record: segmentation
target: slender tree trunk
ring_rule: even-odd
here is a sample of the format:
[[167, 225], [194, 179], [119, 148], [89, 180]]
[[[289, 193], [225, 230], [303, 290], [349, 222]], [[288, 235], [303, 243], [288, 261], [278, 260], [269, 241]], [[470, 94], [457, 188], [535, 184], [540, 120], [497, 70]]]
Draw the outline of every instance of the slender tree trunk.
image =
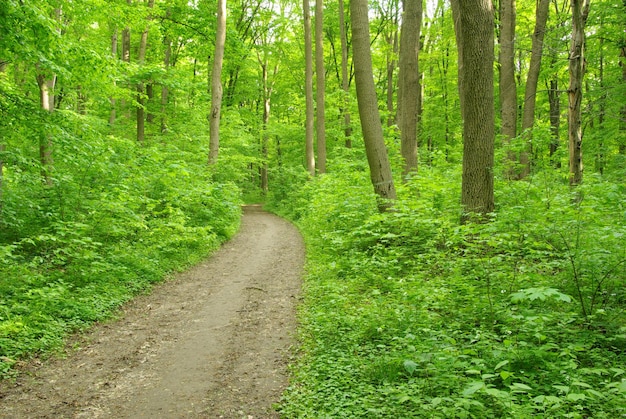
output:
[[477, 214], [480, 219], [494, 210], [494, 175], [493, 171], [494, 161], [495, 123], [493, 76], [494, 46], [494, 12], [491, 0], [452, 0], [458, 13], [457, 29], [463, 36], [456, 35], [461, 42], [460, 46], [462, 87], [461, 112], [464, 118], [463, 131], [463, 165], [461, 202], [464, 208], [463, 222], [473, 219], [472, 214]]
[[569, 177], [571, 186], [579, 185], [583, 181], [582, 130], [582, 84], [585, 70], [584, 65], [584, 45], [585, 37], [584, 30], [589, 11], [589, 0], [572, 0], [571, 6], [572, 12], [572, 36], [569, 55], [569, 76], [568, 101], [569, 105], [568, 114], [569, 162]]
[[[45, 70], [38, 69], [38, 73], [36, 77], [39, 89], [39, 93], [40, 105], [43, 110], [50, 113], [54, 112], [55, 106], [55, 100], [54, 91], [57, 79], [57, 75]], [[53, 147], [52, 138], [50, 133], [46, 133], [40, 138], [39, 149], [42, 177], [47, 186], [51, 186], [53, 182], [52, 180], [53, 158], [52, 151]], [[56, 21], [60, 21], [62, 12], [60, 8], [56, 8], [53, 13], [53, 16]]]
[[403, 0], [402, 26], [401, 30], [398, 85], [398, 124], [401, 135], [401, 153], [405, 163], [403, 173], [405, 177], [411, 172], [417, 171], [418, 163], [417, 131], [420, 102], [419, 97], [421, 92], [418, 60], [422, 12], [422, 0]]
[[[500, 53], [499, 58], [500, 70], [499, 74], [500, 78], [499, 86], [500, 92], [501, 132], [505, 144], [510, 144], [511, 140], [517, 135], [517, 90], [515, 76], [515, 36], [516, 14], [516, 4], [515, 0], [500, 0]], [[515, 153], [509, 152], [508, 159], [515, 163], [517, 159]]]
[[[131, 58], [130, 54], [131, 48], [131, 30], [129, 26], [128, 26], [123, 29], [122, 34], [122, 62], [130, 63]], [[126, 115], [126, 117], [130, 119], [130, 107], [127, 108], [125, 100], [122, 99], [121, 103], [121, 107], [123, 111]], [[132, 0], [127, 0], [127, 3], [129, 6], [132, 5]]]
[[370, 172], [370, 176], [374, 191], [379, 197], [378, 208], [382, 213], [392, 205], [391, 200], [395, 200], [396, 193], [386, 147], [384, 140], [373, 76], [370, 43], [368, 12], [368, 0], [351, 0], [350, 5], [352, 28], [353, 52], [353, 60], [355, 68], [355, 77], [358, 107]]
[[154, 98], [154, 87], [153, 83], [148, 83], [146, 86], [146, 122], [151, 123], [153, 123], [154, 119], [154, 114], [152, 110], [151, 112], [151, 103], [153, 102]]
[[[136, 117], [137, 139], [139, 143], [143, 144], [145, 139], [145, 111], [146, 107], [145, 94], [145, 87], [143, 81], [140, 81], [137, 85], [137, 102]], [[144, 64], [147, 48], [148, 26], [141, 34], [138, 56], [138, 63], [140, 67]], [[152, 8], [154, 4], [154, 0], [148, 0], [148, 7]]]
[[316, 78], [316, 129], [317, 151], [317, 169], [320, 174], [326, 173], [326, 141], [325, 118], [325, 73], [323, 43], [324, 38], [323, 23], [323, 0], [316, 0], [315, 11], [315, 56]]
[[462, 31], [461, 22], [461, 18], [460, 1], [450, 0], [457, 49], [457, 63], [458, 61], [457, 70], [457, 85], [459, 93], [459, 106], [461, 114], [461, 118], [464, 119], [464, 115], [463, 112], [465, 108], [464, 101], [465, 97], [463, 93], [464, 89], [464, 77], [466, 72], [464, 71], [463, 44], [464, 35]]
[[348, 54], [347, 35], [345, 19], [345, 8], [343, 0], [339, 0], [339, 17], [340, 27], [341, 49], [342, 58], [341, 71], [341, 79], [343, 94], [342, 108], [341, 112], [343, 116], [344, 125], [345, 145], [348, 149], [352, 147], [351, 135], [352, 136], [351, 118], [349, 106], [350, 91], [348, 73]]
[[[111, 54], [113, 59], [117, 60], [118, 38], [118, 32], [116, 28], [114, 28], [113, 33], [111, 37]], [[112, 125], [116, 122], [116, 98], [111, 95], [110, 102], [111, 108], [109, 116], [109, 124]], [[115, 80], [113, 80], [114, 87], [116, 84]]]
[[[161, 88], [160, 130], [162, 134], [163, 133], [167, 132], [167, 119], [166, 112], [168, 103], [169, 95], [169, 89], [167, 85], [163, 84]], [[164, 64], [165, 72], [168, 73], [170, 68], [171, 55], [172, 49], [172, 40], [166, 34], [163, 41], [165, 49], [164, 54]], [[169, 17], [171, 16], [171, 10], [169, 7], [166, 12], [166, 16]]]
[[313, 91], [313, 63], [311, 18], [309, 0], [303, 0], [304, 35], [305, 41], [305, 79], [306, 117], [305, 125], [306, 167], [311, 176], [315, 176], [315, 161], [313, 141], [314, 141], [314, 114]]
[[549, 103], [549, 112], [550, 124], [551, 140], [549, 148], [549, 153], [550, 157], [553, 161], [553, 163], [556, 167], [560, 167], [560, 162], [554, 160], [555, 154], [559, 147], [560, 125], [560, 100], [558, 88], [558, 75], [554, 75], [549, 81], [548, 93]]
[[394, 109], [394, 73], [398, 64], [396, 58], [398, 55], [398, 21], [399, 5], [398, 0], [394, 0], [390, 2], [390, 10], [392, 22], [392, 33], [386, 36], [389, 47], [387, 54], [387, 72], [386, 76], [387, 84], [386, 93], [387, 115], [387, 126], [392, 126], [396, 121], [396, 117]]
[[217, 23], [215, 47], [212, 75], [211, 92], [211, 111], [209, 120], [210, 124], [210, 140], [208, 162], [210, 166], [217, 162], [219, 150], [220, 121], [223, 90], [221, 79], [225, 46], [226, 32], [226, 0], [218, 0]]
[[522, 170], [519, 174], [519, 178], [525, 178], [530, 172], [530, 160], [529, 156], [532, 155], [532, 136], [531, 131], [534, 124], [535, 115], [536, 97], [539, 76], [541, 67], [541, 63], [543, 52], [543, 42], [549, 11], [550, 0], [541, 0], [537, 3], [535, 28], [532, 37], [532, 49], [529, 69], [526, 82], [524, 105], [522, 119], [522, 131], [526, 137], [530, 149], [523, 152], [520, 156], [520, 163]]

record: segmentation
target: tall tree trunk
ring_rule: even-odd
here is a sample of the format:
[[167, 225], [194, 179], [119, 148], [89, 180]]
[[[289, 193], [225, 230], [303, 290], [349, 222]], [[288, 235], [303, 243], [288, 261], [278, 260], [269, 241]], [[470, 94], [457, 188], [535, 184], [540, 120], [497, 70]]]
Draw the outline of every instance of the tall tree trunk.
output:
[[325, 73], [323, 43], [324, 38], [323, 25], [323, 0], [316, 0], [315, 11], [315, 56], [316, 78], [316, 130], [317, 152], [317, 168], [319, 173], [326, 173], [326, 142], [325, 119]]
[[493, 75], [494, 47], [494, 12], [491, 0], [452, 0], [458, 13], [457, 28], [463, 35], [456, 38], [461, 40], [461, 67], [462, 87], [461, 112], [464, 118], [463, 129], [463, 165], [461, 202], [464, 208], [463, 222], [473, 218], [471, 214], [477, 214], [480, 219], [494, 210], [494, 155], [495, 125]]
[[[500, 0], [500, 52], [499, 59], [500, 69], [499, 73], [500, 79], [499, 85], [500, 95], [501, 133], [506, 144], [510, 144], [511, 140], [517, 135], [517, 90], [515, 76], [515, 40], [516, 4], [515, 0]], [[509, 152], [508, 159], [514, 163], [517, 159], [516, 154]]]
[[211, 111], [209, 119], [210, 125], [210, 138], [208, 164], [212, 165], [217, 162], [219, 150], [219, 145], [221, 106], [223, 91], [221, 80], [226, 36], [226, 0], [218, 0], [217, 22], [215, 48], [212, 73], [211, 92]]
[[585, 70], [584, 65], [584, 45], [585, 37], [584, 30], [589, 11], [589, 4], [590, 0], [572, 0], [571, 6], [572, 12], [572, 36], [569, 55], [569, 77], [568, 100], [569, 105], [568, 114], [569, 162], [569, 180], [571, 186], [579, 185], [583, 179], [582, 130], [582, 84]]
[[417, 171], [418, 165], [417, 130], [420, 102], [419, 97], [421, 92], [418, 60], [422, 12], [422, 0], [403, 0], [402, 26], [401, 30], [398, 85], [398, 124], [401, 136], [401, 153], [405, 163], [403, 173], [405, 177], [411, 172]]
[[[114, 60], [117, 60], [118, 40], [118, 33], [117, 28], [114, 28], [111, 38], [111, 54]], [[111, 95], [110, 102], [111, 108], [109, 116], [109, 124], [112, 125], [115, 123], [116, 117], [116, 98]], [[115, 80], [113, 80], [114, 87], [116, 84]]]
[[313, 141], [314, 141], [314, 114], [313, 91], [313, 63], [311, 18], [309, 0], [303, 0], [304, 37], [305, 39], [305, 81], [306, 115], [305, 128], [306, 168], [311, 176], [315, 176], [315, 161]]
[[522, 130], [529, 145], [530, 150], [524, 150], [520, 156], [520, 163], [522, 169], [518, 176], [522, 178], [526, 177], [530, 172], [530, 155], [532, 155], [532, 136], [531, 131], [534, 124], [537, 88], [540, 71], [543, 52], [543, 42], [549, 11], [550, 0], [540, 0], [537, 4], [535, 28], [532, 37], [532, 47], [530, 63], [526, 83], [522, 121]]
[[457, 75], [458, 73], [457, 82], [457, 86], [459, 94], [459, 106], [461, 114], [461, 118], [464, 119], [463, 112], [465, 108], [464, 101], [465, 97], [463, 93], [464, 89], [464, 77], [466, 73], [464, 69], [463, 48], [464, 35], [462, 31], [463, 29], [461, 25], [461, 18], [460, 1], [450, 0], [457, 49]]
[[[163, 84], [161, 88], [161, 98], [160, 121], [160, 129], [161, 133], [167, 132], [167, 118], [166, 113], [169, 97], [169, 89], [167, 85]], [[164, 68], [166, 73], [168, 73], [170, 68], [171, 55], [172, 51], [172, 40], [166, 34], [163, 41], [165, 49], [164, 54]], [[171, 10], [169, 7], [166, 12], [166, 17], [171, 17]]]
[[559, 141], [560, 132], [560, 100], [558, 88], [558, 75], [553, 75], [549, 82], [548, 92], [550, 125], [551, 139], [549, 149], [549, 154], [553, 164], [556, 168], [560, 167], [560, 162], [554, 160], [557, 149], [558, 151], [560, 140]]
[[386, 147], [384, 140], [373, 76], [370, 43], [368, 12], [368, 0], [351, 0], [350, 5], [352, 27], [353, 57], [358, 106], [366, 153], [370, 170], [370, 176], [374, 191], [379, 197], [378, 208], [382, 213], [392, 205], [391, 200], [395, 200], [396, 193]]
[[342, 108], [341, 112], [342, 112], [344, 124], [345, 145], [348, 149], [352, 147], [352, 143], [351, 138], [352, 134], [351, 119], [349, 104], [350, 91], [348, 73], [348, 52], [347, 35], [345, 19], [345, 8], [343, 0], [339, 0], [339, 19], [340, 27], [341, 49], [342, 58], [341, 71], [341, 80], [343, 93]]
[[397, 116], [395, 115], [394, 108], [394, 74], [398, 63], [397, 62], [396, 58], [398, 54], [398, 22], [399, 4], [398, 0], [394, 0], [390, 2], [391, 26], [393, 31], [385, 37], [389, 47], [387, 50], [387, 72], [386, 76], [387, 84], [386, 93], [387, 115], [387, 126], [392, 126], [396, 121]]
[[[137, 101], [136, 118], [137, 140], [139, 143], [143, 144], [145, 139], [145, 108], [146, 104], [145, 97], [144, 84], [141, 80], [137, 85]], [[144, 64], [147, 48], [148, 26], [141, 34], [138, 56], [138, 63], [140, 67]], [[148, 7], [152, 8], [154, 4], [154, 0], [148, 0]]]
[[[54, 112], [55, 104], [55, 100], [54, 91], [57, 79], [57, 75], [45, 70], [38, 69], [38, 73], [36, 77], [39, 89], [39, 93], [40, 105], [43, 110], [50, 113]], [[41, 171], [42, 177], [47, 186], [51, 186], [53, 182], [52, 178], [53, 161], [52, 150], [53, 147], [51, 133], [45, 133], [40, 137], [39, 148]], [[53, 16], [56, 21], [61, 21], [61, 8], [56, 8], [53, 12]]]
[[[131, 50], [131, 30], [129, 26], [126, 26], [122, 32], [122, 62], [130, 63], [131, 58], [130, 54]], [[130, 118], [130, 107], [127, 108], [125, 100], [122, 99], [121, 103], [121, 107], [127, 118]], [[132, 0], [127, 0], [127, 3], [129, 6], [132, 5]]]

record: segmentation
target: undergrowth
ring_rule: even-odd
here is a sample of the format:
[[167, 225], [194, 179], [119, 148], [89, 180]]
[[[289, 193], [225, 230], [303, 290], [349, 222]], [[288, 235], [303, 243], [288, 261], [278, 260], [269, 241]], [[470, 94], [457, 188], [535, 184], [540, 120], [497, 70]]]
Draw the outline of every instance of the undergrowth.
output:
[[626, 415], [626, 259], [625, 186], [591, 176], [574, 192], [547, 172], [523, 182], [498, 182], [497, 210], [488, 223], [460, 225], [460, 208], [456, 201], [460, 175], [423, 168], [418, 179], [400, 187], [400, 197], [391, 213], [377, 214], [366, 171], [347, 166], [313, 180], [301, 188], [282, 193], [290, 200], [272, 202], [273, 209], [297, 221], [306, 238], [308, 257], [305, 299], [300, 311], [301, 356], [292, 371], [292, 382], [279, 408], [285, 418], [445, 418], [526, 417], [615, 418]]

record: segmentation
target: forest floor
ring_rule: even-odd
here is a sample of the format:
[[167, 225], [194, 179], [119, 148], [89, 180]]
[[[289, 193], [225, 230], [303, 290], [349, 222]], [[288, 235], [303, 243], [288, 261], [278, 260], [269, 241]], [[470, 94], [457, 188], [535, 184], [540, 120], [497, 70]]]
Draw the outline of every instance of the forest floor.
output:
[[240, 232], [211, 257], [188, 271], [154, 287], [150, 294], [142, 295], [125, 305], [115, 320], [100, 324], [71, 339], [62, 356], [42, 361], [34, 360], [23, 366], [18, 378], [0, 382], [0, 418], [274, 418], [279, 416], [271, 406], [279, 400], [288, 380], [287, 367], [295, 340], [295, 309], [299, 295], [304, 259], [304, 245], [297, 229], [287, 222], [254, 206], [245, 207]]

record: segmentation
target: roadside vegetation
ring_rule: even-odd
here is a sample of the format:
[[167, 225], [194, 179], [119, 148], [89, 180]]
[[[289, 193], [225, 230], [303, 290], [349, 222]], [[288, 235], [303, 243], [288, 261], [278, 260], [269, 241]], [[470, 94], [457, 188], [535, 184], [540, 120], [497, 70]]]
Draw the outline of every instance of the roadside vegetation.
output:
[[272, 208], [296, 221], [305, 235], [308, 255], [305, 299], [300, 312], [300, 358], [293, 370], [294, 379], [280, 407], [286, 418], [422, 417], [427, 418], [539, 417], [614, 418], [626, 415], [626, 259], [625, 186], [619, 178], [591, 176], [574, 191], [567, 184], [567, 179], [551, 168], [541, 170], [525, 182], [507, 181], [500, 167], [496, 190], [497, 209], [486, 223], [460, 225], [461, 208], [458, 201], [461, 174], [457, 166], [421, 167], [419, 177], [402, 185], [393, 211], [378, 213], [367, 173], [360, 159], [349, 159], [334, 166], [332, 173], [315, 179], [300, 189], [280, 192]]

